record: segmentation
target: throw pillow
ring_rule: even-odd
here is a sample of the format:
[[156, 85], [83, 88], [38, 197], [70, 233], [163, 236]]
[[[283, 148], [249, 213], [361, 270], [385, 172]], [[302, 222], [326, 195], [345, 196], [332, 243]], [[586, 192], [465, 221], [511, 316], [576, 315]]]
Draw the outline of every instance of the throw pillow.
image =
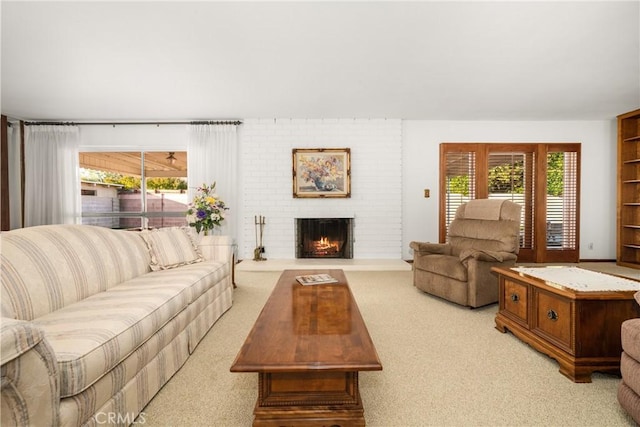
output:
[[181, 227], [170, 227], [158, 229], [141, 231], [141, 235], [150, 250], [151, 260], [150, 266], [153, 271], [163, 270], [203, 261], [204, 260], [193, 240], [189, 231]]

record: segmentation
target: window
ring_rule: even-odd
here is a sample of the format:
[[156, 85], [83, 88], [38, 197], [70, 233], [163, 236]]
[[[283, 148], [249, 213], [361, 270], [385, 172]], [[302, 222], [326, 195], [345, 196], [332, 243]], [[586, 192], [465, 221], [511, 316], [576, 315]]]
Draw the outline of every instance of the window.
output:
[[187, 152], [80, 152], [82, 208], [82, 223], [103, 226], [111, 228], [157, 228], [185, 225], [185, 213], [187, 209]]
[[457, 206], [469, 200], [479, 198], [506, 199], [521, 204], [523, 208], [522, 212], [519, 260], [533, 262], [577, 262], [579, 258], [579, 172], [580, 144], [503, 144], [481, 143], [443, 143], [440, 147], [440, 242], [445, 241], [449, 224], [454, 219]]

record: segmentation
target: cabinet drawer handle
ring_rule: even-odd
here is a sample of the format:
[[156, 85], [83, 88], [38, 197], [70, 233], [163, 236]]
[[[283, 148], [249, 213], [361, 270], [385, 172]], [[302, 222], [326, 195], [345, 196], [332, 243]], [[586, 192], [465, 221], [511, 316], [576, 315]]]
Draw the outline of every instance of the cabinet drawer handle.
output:
[[520, 299], [518, 294], [514, 293], [513, 292], [510, 296], [510, 298], [512, 301], [517, 303], [519, 300]]
[[547, 315], [548, 319], [549, 319], [552, 321], [557, 321], [558, 319], [558, 313], [551, 309], [549, 311], [548, 309]]

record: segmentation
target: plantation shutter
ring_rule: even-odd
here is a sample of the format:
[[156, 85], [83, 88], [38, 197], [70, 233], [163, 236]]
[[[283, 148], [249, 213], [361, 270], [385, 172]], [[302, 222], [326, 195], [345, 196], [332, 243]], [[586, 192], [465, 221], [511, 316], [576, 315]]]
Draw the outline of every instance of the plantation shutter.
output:
[[488, 198], [494, 199], [508, 200], [522, 205], [521, 217], [520, 249], [533, 249], [535, 232], [535, 213], [533, 199], [535, 184], [535, 152], [527, 150], [519, 152], [511, 152], [489, 151], [488, 156]]
[[577, 190], [578, 186], [577, 177], [577, 169], [578, 157], [576, 152], [548, 152], [547, 157], [547, 201], [546, 205], [547, 211], [547, 250], [577, 250], [578, 209]]
[[444, 171], [441, 167], [441, 182], [444, 182], [444, 191], [441, 193], [445, 195], [444, 210], [445, 216], [444, 229], [440, 230], [441, 241], [445, 241], [450, 223], [454, 220], [457, 208], [462, 204], [468, 201], [476, 198], [476, 157], [474, 152], [469, 151], [465, 152], [446, 152], [444, 162]]

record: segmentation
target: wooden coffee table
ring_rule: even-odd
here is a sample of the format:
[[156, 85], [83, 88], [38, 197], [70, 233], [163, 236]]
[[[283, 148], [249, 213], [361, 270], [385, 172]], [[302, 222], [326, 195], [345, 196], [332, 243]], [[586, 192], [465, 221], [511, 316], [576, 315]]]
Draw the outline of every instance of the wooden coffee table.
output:
[[517, 337], [531, 346], [553, 358], [559, 363], [561, 373], [575, 382], [591, 382], [591, 374], [595, 371], [619, 373], [621, 352], [621, 323], [629, 318], [640, 317], [640, 309], [633, 296], [640, 288], [640, 282], [634, 285], [635, 281], [580, 269], [561, 270], [557, 267], [522, 268], [521, 270], [493, 267], [499, 278], [499, 310], [495, 318], [496, 328], [503, 333], [509, 330]]
[[[254, 426], [365, 426], [364, 411], [359, 391], [358, 376], [359, 371], [383, 370], [377, 353], [342, 270], [285, 270], [260, 314], [231, 367], [231, 372], [257, 372], [259, 376], [258, 397], [254, 412]], [[339, 281], [335, 284], [302, 286], [295, 280], [296, 275], [328, 273]]]

